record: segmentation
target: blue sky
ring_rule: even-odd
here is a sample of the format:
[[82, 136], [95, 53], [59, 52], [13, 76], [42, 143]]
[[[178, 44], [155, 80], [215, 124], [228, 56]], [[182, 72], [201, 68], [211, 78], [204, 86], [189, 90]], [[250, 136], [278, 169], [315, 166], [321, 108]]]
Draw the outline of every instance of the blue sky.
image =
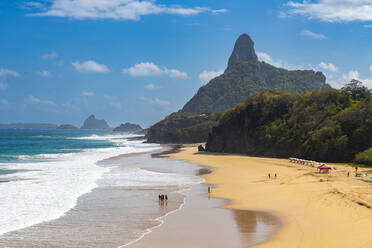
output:
[[95, 0], [35, 0], [31, 1], [1, 0], [0, 8], [0, 123], [29, 122], [71, 123], [80, 126], [85, 118], [93, 112], [97, 118], [104, 118], [113, 126], [129, 121], [149, 126], [172, 112], [180, 109], [197, 91], [199, 87], [224, 70], [235, 40], [242, 33], [248, 33], [255, 42], [255, 47], [260, 59], [277, 66], [289, 69], [311, 69], [324, 72], [327, 76], [327, 82], [337, 89], [353, 78], [362, 80], [367, 86], [372, 87], [372, 0], [344, 0], [286, 1], [272, 0], [258, 1], [236, 0], [227, 1], [217, 0], [156, 0]]

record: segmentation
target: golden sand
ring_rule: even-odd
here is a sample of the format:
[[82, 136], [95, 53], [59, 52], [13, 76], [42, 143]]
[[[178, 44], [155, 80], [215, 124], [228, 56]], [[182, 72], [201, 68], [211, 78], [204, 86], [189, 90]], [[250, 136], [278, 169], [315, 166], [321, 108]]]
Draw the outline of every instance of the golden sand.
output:
[[[273, 239], [256, 247], [275, 247], [328, 248], [355, 247], [372, 248], [372, 242], [372, 197], [372, 184], [355, 177], [353, 168], [343, 165], [332, 165], [335, 169], [328, 175], [321, 175], [316, 173], [316, 168], [308, 166], [291, 163], [287, 160], [281, 159], [257, 158], [235, 155], [197, 154], [197, 147], [187, 147], [181, 152], [170, 156], [175, 159], [185, 160], [194, 163], [213, 167], [213, 173], [204, 176], [207, 182], [216, 186], [212, 191], [212, 197], [230, 199], [231, 203], [226, 208], [270, 212], [278, 216], [283, 221], [283, 226]], [[277, 179], [273, 178], [274, 173], [278, 175]], [[346, 177], [349, 170], [351, 177]], [[268, 178], [268, 173], [271, 173], [271, 179]]]

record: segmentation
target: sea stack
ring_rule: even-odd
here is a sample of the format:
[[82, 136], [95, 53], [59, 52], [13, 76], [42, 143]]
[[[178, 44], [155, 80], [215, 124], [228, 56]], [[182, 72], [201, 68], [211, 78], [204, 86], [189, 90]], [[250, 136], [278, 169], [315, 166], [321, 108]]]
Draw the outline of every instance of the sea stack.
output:
[[92, 114], [85, 120], [83, 126], [82, 125], [81, 129], [93, 129], [104, 130], [111, 129], [110, 127], [105, 120], [97, 120], [95, 116]]
[[240, 35], [235, 44], [234, 49], [229, 59], [228, 64], [228, 68], [232, 67], [231, 66], [240, 62], [254, 61], [258, 61], [258, 58], [255, 52], [254, 45], [254, 43], [250, 36], [244, 33], [244, 34]]

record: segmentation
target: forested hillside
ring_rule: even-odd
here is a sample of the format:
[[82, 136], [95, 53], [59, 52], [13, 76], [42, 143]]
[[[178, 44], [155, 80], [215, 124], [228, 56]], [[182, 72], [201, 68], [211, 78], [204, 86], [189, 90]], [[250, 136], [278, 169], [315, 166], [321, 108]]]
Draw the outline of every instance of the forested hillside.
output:
[[224, 113], [221, 118], [218, 126], [214, 127], [212, 132], [209, 136], [206, 149], [211, 152], [239, 153], [257, 156], [284, 157], [292, 156], [321, 161], [353, 161], [356, 155], [372, 147], [372, 95], [360, 82], [353, 80], [349, 85], [341, 90], [332, 89], [303, 93], [292, 93], [268, 91], [251, 96], [243, 103]]

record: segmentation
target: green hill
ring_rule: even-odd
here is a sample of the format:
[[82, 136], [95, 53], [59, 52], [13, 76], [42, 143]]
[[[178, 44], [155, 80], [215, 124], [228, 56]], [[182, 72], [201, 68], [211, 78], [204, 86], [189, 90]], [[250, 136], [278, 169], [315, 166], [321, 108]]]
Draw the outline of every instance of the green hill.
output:
[[371, 152], [362, 152], [372, 147], [372, 95], [355, 80], [350, 87], [339, 90], [332, 89], [305, 93], [284, 93], [268, 91], [251, 96], [243, 103], [228, 111], [223, 114], [218, 125], [214, 127], [208, 139], [206, 149], [211, 152], [222, 152], [246, 154], [256, 156], [285, 157], [297, 157], [320, 161], [349, 162], [354, 160], [356, 154], [362, 153], [357, 157], [361, 160], [371, 159]]
[[196, 95], [183, 107], [182, 112], [196, 113], [215, 112], [223, 112], [235, 106], [239, 103], [244, 102], [249, 95], [267, 90], [273, 90], [289, 92], [306, 92], [310, 91], [331, 88], [325, 82], [325, 76], [320, 72], [316, 72], [309, 70], [299, 71], [290, 71], [272, 66], [264, 62], [254, 61], [248, 61], [246, 62], [240, 62], [228, 68], [224, 74], [212, 80], [206, 85], [200, 88]]
[[[212, 123], [210, 119], [205, 123], [203, 123], [203, 118], [196, 122], [198, 126], [194, 126], [195, 114], [205, 114], [208, 116], [212, 113], [221, 113], [235, 106], [239, 103], [244, 102], [247, 97], [253, 94], [266, 90], [273, 90], [293, 92], [304, 92], [331, 88], [325, 83], [326, 77], [320, 72], [316, 72], [309, 70], [300, 71], [302, 70], [291, 71], [275, 67], [266, 63], [258, 61], [254, 48], [254, 43], [248, 35], [242, 34], [235, 43], [234, 49], [230, 57], [226, 71], [220, 76], [212, 80], [207, 84], [199, 89], [196, 95], [184, 106], [182, 110], [169, 116], [164, 120], [151, 127], [147, 136], [149, 142], [172, 142], [189, 143], [191, 139], [194, 142], [204, 142], [211, 129], [206, 128], [216, 124], [216, 122]], [[190, 130], [193, 130], [193, 134], [196, 138], [188, 139], [183, 137], [191, 135]], [[170, 131], [173, 135], [168, 135]], [[188, 132], [186, 136], [184, 132]]]

